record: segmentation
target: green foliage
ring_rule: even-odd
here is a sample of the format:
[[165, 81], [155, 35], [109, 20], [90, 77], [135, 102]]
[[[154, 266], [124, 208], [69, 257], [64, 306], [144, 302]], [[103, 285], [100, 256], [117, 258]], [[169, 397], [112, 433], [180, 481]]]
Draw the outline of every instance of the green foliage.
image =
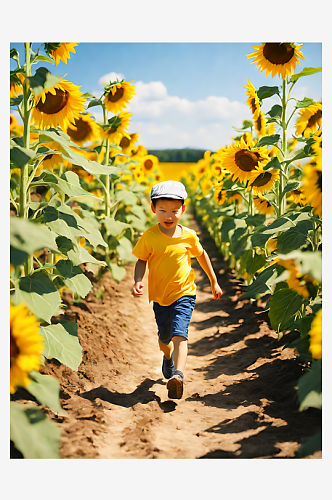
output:
[[322, 71], [322, 67], [318, 68], [306, 67], [299, 73], [296, 73], [291, 76], [289, 80], [290, 82], [295, 83], [296, 83], [299, 78], [317, 73]]
[[296, 292], [295, 290], [287, 288], [283, 288], [276, 291], [269, 300], [269, 316], [272, 328], [278, 332], [285, 330], [291, 323], [295, 315], [300, 312], [303, 301], [303, 297]]
[[19, 145], [15, 139], [11, 138], [10, 141], [10, 160], [12, 165], [11, 168], [18, 168], [22, 169], [29, 161], [35, 157], [35, 152], [30, 149], [24, 148], [23, 145]]
[[320, 431], [309, 438], [301, 445], [296, 455], [297, 458], [303, 458], [316, 452], [322, 450], [322, 432]]
[[268, 86], [263, 86], [259, 88], [256, 93], [258, 97], [258, 98], [261, 102], [262, 100], [273, 96], [274, 95], [280, 95], [280, 92], [279, 87], [275, 86], [272, 87]]
[[308, 372], [301, 376], [298, 382], [298, 397], [300, 405], [299, 410], [300, 412], [304, 410], [309, 407], [312, 407], [320, 409], [322, 408], [322, 360], [321, 359], [317, 360], [314, 360], [312, 366]]
[[61, 277], [64, 284], [66, 286], [75, 293], [77, 293], [80, 297], [84, 298], [88, 294], [92, 287], [90, 280], [86, 277], [80, 267], [76, 266], [69, 260], [59, 260], [55, 266], [57, 271]]
[[24, 458], [34, 458], [49, 459], [60, 458], [59, 453], [59, 447], [61, 435], [60, 430], [57, 425], [48, 418], [41, 409], [31, 404], [21, 404], [14, 402], [10, 402], [10, 438], [13, 442], [16, 448], [23, 454]]
[[43, 354], [46, 358], [50, 359], [54, 358], [58, 360], [69, 367], [73, 370], [77, 370], [82, 360], [82, 348], [79, 343], [77, 330], [78, 330], [77, 324], [73, 322], [63, 320], [61, 323], [44, 325], [43, 323], [40, 327], [40, 333], [43, 335], [45, 343]]
[[27, 77], [29, 84], [31, 88], [34, 92], [36, 96], [40, 95], [44, 91], [51, 88], [65, 78], [62, 76], [60, 77], [52, 75], [48, 69], [44, 67], [39, 67], [41, 68], [37, 68], [35, 75]]
[[32, 379], [28, 386], [27, 385], [26, 390], [36, 398], [41, 405], [44, 405], [60, 415], [66, 415], [66, 412], [62, 408], [60, 404], [59, 398], [60, 390], [60, 385], [59, 381], [55, 378], [51, 376], [42, 374], [36, 371], [31, 371], [29, 375], [30, 379]]
[[149, 150], [148, 153], [149, 154], [157, 156], [160, 162], [196, 162], [204, 157], [205, 150], [196, 149], [188, 148], [182, 149], [176, 149], [154, 150]]

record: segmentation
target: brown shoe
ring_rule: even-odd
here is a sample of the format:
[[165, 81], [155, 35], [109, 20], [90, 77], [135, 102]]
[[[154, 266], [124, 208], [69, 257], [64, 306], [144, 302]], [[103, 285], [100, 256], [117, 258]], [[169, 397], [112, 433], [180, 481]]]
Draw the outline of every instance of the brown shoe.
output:
[[179, 370], [175, 370], [173, 377], [169, 380], [168, 381], [166, 387], [168, 390], [168, 397], [171, 399], [181, 399], [183, 394], [183, 373]]

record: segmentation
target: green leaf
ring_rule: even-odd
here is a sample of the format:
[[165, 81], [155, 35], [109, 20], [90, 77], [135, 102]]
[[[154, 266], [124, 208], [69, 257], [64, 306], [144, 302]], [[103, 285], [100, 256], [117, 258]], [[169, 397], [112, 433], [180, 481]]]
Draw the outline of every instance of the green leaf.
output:
[[261, 101], [274, 95], [280, 95], [279, 87], [275, 86], [273, 87], [267, 86], [263, 86], [259, 88], [256, 93], [260, 101]]
[[23, 99], [23, 94], [18, 95], [20, 96], [15, 97], [11, 97], [10, 100], [10, 107], [18, 106], [22, 103]]
[[303, 297], [298, 294], [295, 290], [287, 288], [282, 288], [273, 294], [269, 301], [269, 305], [270, 309], [268, 314], [270, 319], [272, 329], [278, 332], [286, 329], [297, 312], [298, 313], [300, 311], [303, 301]]
[[277, 157], [273, 157], [263, 168], [264, 171], [267, 171], [271, 169], [277, 169], [281, 170], [282, 168], [280, 163]]
[[10, 247], [10, 263], [15, 267], [23, 264], [27, 259], [29, 254], [25, 252], [11, 246]]
[[312, 99], [308, 98], [305, 98], [301, 101], [297, 100], [296, 103], [296, 107], [297, 109], [301, 108], [305, 108], [315, 103], [316, 102]]
[[119, 258], [123, 263], [135, 262], [138, 260], [133, 256], [132, 251], [133, 247], [131, 242], [128, 238], [124, 237], [122, 237], [118, 240], [119, 244], [116, 248]]
[[290, 181], [292, 182], [288, 182], [283, 191], [282, 197], [288, 192], [295, 190], [299, 187], [300, 183], [296, 181]]
[[107, 174], [117, 174], [123, 169], [119, 167], [105, 166], [93, 161], [89, 160], [82, 155], [75, 152], [71, 148], [85, 149], [86, 148], [81, 148], [70, 140], [69, 136], [62, 131], [51, 128], [47, 130], [39, 131], [39, 138], [40, 142], [45, 143], [55, 141], [61, 146], [61, 151], [57, 152], [60, 154], [68, 161], [83, 168], [83, 169], [95, 176]]
[[[43, 172], [40, 178], [41, 183], [48, 183], [53, 187], [59, 192], [63, 192], [68, 196], [72, 198], [83, 196], [88, 196], [96, 199], [100, 199], [93, 194], [85, 190], [81, 186], [79, 176], [75, 172], [67, 171], [62, 174], [61, 178], [55, 174], [50, 172]], [[40, 182], [39, 181], [32, 183], [35, 184]]]
[[63, 80], [63, 76], [60, 77], [52, 75], [48, 69], [44, 67], [39, 67], [36, 71], [35, 75], [27, 78], [29, 82], [30, 86], [34, 92], [36, 96], [39, 96], [43, 91], [51, 88], [58, 83]]
[[90, 101], [87, 107], [87, 109], [100, 105], [102, 106], [102, 101], [99, 99], [94, 99]]
[[14, 166], [15, 168], [19, 168], [22, 169], [30, 160], [34, 158], [35, 154], [34, 150], [28, 149], [18, 145], [12, 138], [10, 141], [10, 160]]
[[249, 248], [240, 258], [247, 273], [253, 275], [261, 268], [266, 264], [266, 260], [264, 255], [262, 254], [257, 254], [253, 248]]
[[307, 407], [314, 407], [320, 409], [322, 408], [322, 363], [321, 359], [313, 362], [311, 369], [306, 373], [299, 378], [298, 383], [298, 397], [300, 405], [299, 410], [301, 412]]
[[273, 145], [279, 142], [280, 138], [280, 135], [278, 134], [273, 134], [275, 135], [265, 136], [263, 137], [256, 143], [255, 148], [260, 147], [267, 145]]
[[246, 222], [243, 220], [232, 217], [228, 218], [229, 217], [225, 217], [222, 223], [221, 230], [221, 241], [226, 242], [230, 242], [235, 229], [239, 227], [246, 228], [247, 226]]
[[111, 262], [110, 264], [109, 262], [109, 267], [111, 271], [112, 275], [112, 278], [118, 283], [125, 277], [126, 273], [126, 269], [123, 267]]
[[266, 114], [273, 118], [278, 119], [280, 119], [282, 115], [282, 106], [278, 105], [274, 105]]
[[16, 48], [12, 48], [10, 51], [10, 58], [11, 58], [17, 61], [18, 65], [19, 63], [19, 54]]
[[47, 56], [46, 55], [38, 54], [37, 56], [32, 59], [31, 64], [35, 64], [41, 61], [51, 63], [53, 66], [54, 64], [54, 59]]
[[43, 272], [35, 272], [34, 274], [21, 278], [15, 282], [15, 292], [13, 296], [13, 302], [17, 305], [22, 302], [25, 302], [27, 306], [35, 315], [37, 319], [48, 322], [51, 322], [51, 318], [56, 311], [60, 308], [61, 300], [59, 293], [48, 275]]
[[36, 398], [41, 405], [44, 405], [60, 415], [66, 415], [66, 412], [62, 408], [60, 404], [59, 398], [60, 390], [60, 383], [54, 376], [44, 375], [34, 370], [30, 372], [29, 376], [32, 380], [26, 388], [26, 390]]
[[130, 223], [129, 227], [131, 227], [140, 232], [144, 232], [147, 229], [145, 223], [141, 218], [136, 216], [132, 214], [128, 214], [126, 217], [126, 220]]
[[118, 235], [125, 229], [130, 227], [130, 224], [129, 224], [116, 220], [113, 218], [107, 216], [101, 220], [101, 223], [104, 224], [106, 231], [107, 235], [117, 236]]
[[11, 246], [21, 251], [31, 254], [46, 247], [53, 251], [57, 252], [58, 248], [55, 239], [57, 234], [44, 225], [34, 223], [28, 220], [17, 217], [10, 217], [10, 242]]
[[318, 68], [306, 67], [299, 73], [296, 73], [292, 75], [289, 81], [293, 83], [296, 83], [299, 78], [305, 76], [306, 76], [317, 73], [322, 71], [322, 67]]
[[43, 336], [45, 340], [45, 346], [43, 354], [48, 360], [54, 358], [72, 369], [72, 370], [77, 371], [78, 367], [82, 361], [82, 348], [79, 342], [77, 333], [78, 327], [76, 323], [69, 321], [62, 321], [61, 323], [49, 325], [40, 325], [40, 332]]
[[86, 249], [79, 245], [75, 245], [72, 250], [68, 251], [67, 255], [70, 260], [72, 261], [74, 265], [78, 265], [84, 263], [92, 263], [100, 265], [106, 267], [107, 264], [103, 261], [98, 260], [89, 253]]
[[272, 265], [263, 270], [254, 280], [251, 284], [246, 287], [246, 291], [241, 295], [240, 299], [257, 299], [261, 295], [271, 291], [269, 287], [273, 281], [278, 275], [278, 270], [276, 269], [276, 265]]
[[49, 227], [56, 233], [61, 236], [64, 236], [76, 243], [75, 237], [85, 237], [94, 248], [96, 249], [98, 245], [106, 247], [107, 243], [103, 239], [99, 230], [94, 227], [90, 222], [85, 219], [83, 219], [67, 205], [61, 205], [58, 209], [50, 206], [46, 207], [44, 213], [44, 218], [45, 224]]
[[322, 432], [320, 431], [309, 438], [301, 445], [299, 449], [296, 453], [296, 457], [298, 458], [302, 458], [313, 454], [317, 451], [321, 451], [322, 449]]
[[265, 228], [262, 228], [254, 232], [251, 237], [252, 241], [252, 246], [256, 246], [263, 247], [268, 239], [272, 237], [279, 232], [283, 232], [292, 227], [296, 227], [296, 224], [302, 221], [308, 220], [311, 218], [309, 212], [294, 212], [290, 213], [286, 213], [282, 216], [278, 218], [270, 224]]
[[86, 277], [82, 270], [79, 266], [74, 266], [70, 260], [61, 260], [57, 262], [56, 267], [57, 270], [61, 276], [66, 286], [75, 293], [84, 298], [88, 294], [92, 287], [90, 280]]
[[283, 254], [287, 254], [292, 251], [300, 248], [307, 242], [308, 232], [312, 228], [312, 224], [308, 221], [304, 221], [297, 224], [294, 228], [292, 227], [278, 236], [277, 242], [277, 246], [278, 250]]
[[15, 402], [10, 402], [10, 438], [13, 442], [16, 448], [23, 454], [24, 458], [30, 458], [34, 459], [38, 458], [45, 459], [49, 459], [60, 458], [59, 448], [61, 436], [61, 432], [56, 423], [51, 421], [44, 413], [41, 409], [31, 404], [22, 404]]

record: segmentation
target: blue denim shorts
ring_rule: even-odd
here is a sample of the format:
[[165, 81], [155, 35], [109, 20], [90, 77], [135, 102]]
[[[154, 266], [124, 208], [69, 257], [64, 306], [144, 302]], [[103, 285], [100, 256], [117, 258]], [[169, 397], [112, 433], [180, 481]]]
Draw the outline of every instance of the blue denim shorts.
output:
[[191, 296], [183, 296], [168, 306], [161, 306], [158, 302], [153, 302], [153, 308], [158, 329], [158, 335], [162, 343], [168, 344], [174, 336], [182, 336], [188, 339], [188, 327], [190, 322], [196, 299], [196, 296]]

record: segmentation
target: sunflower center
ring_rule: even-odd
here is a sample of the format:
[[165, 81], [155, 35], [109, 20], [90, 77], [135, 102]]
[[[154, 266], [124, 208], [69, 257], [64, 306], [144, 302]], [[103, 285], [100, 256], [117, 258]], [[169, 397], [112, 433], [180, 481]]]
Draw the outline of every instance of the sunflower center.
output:
[[266, 185], [270, 180], [272, 178], [272, 174], [270, 172], [266, 172], [264, 173], [259, 175], [252, 184], [252, 186], [256, 186], [257, 187]]
[[311, 116], [306, 127], [307, 128], [313, 127], [322, 117], [322, 110], [318, 110], [315, 114]]
[[259, 115], [256, 122], [258, 132], [259, 131], [261, 131], [262, 127], [262, 123], [261, 114], [259, 114]]
[[242, 149], [235, 154], [235, 161], [238, 167], [243, 171], [244, 171], [248, 172], [253, 170], [258, 164], [258, 158], [257, 154], [252, 152], [248, 150], [244, 150]]
[[252, 112], [254, 115], [255, 110], [256, 112], [257, 107], [255, 99], [256, 98], [252, 98], [251, 103]]
[[149, 159], [145, 161], [144, 166], [146, 170], [151, 170], [151, 169], [153, 166], [153, 162]]
[[46, 98], [44, 104], [41, 99], [40, 99], [36, 107], [41, 112], [48, 114], [54, 114], [60, 112], [66, 105], [68, 100], [69, 94], [67, 90], [56, 89], [56, 94], [54, 95], [49, 92], [46, 94]]
[[42, 159], [44, 160], [42, 161], [49, 160], [53, 157], [53, 154], [50, 154], [44, 157], [46, 158]]
[[275, 64], [280, 64], [282, 65], [288, 63], [292, 58], [295, 52], [294, 48], [288, 43], [265, 43], [263, 50], [263, 55], [270, 63]]
[[108, 101], [115, 102], [116, 102], [122, 98], [124, 93], [124, 90], [121, 86], [119, 89], [118, 87], [114, 95], [110, 92], [108, 95]]
[[318, 171], [316, 171], [317, 176], [316, 185], [318, 189], [322, 192], [322, 172]]
[[91, 132], [91, 129], [89, 123], [80, 118], [76, 120], [75, 121], [75, 125], [76, 129], [70, 128], [68, 128], [67, 133], [70, 137], [77, 141], [83, 141], [88, 138]]
[[20, 351], [13, 336], [11, 334], [10, 336], [10, 360], [11, 360], [10, 364], [12, 364], [12, 360], [15, 360], [18, 356], [20, 352]]
[[126, 137], [122, 137], [122, 138], [120, 142], [120, 147], [125, 148], [129, 146], [130, 144], [130, 140]]

